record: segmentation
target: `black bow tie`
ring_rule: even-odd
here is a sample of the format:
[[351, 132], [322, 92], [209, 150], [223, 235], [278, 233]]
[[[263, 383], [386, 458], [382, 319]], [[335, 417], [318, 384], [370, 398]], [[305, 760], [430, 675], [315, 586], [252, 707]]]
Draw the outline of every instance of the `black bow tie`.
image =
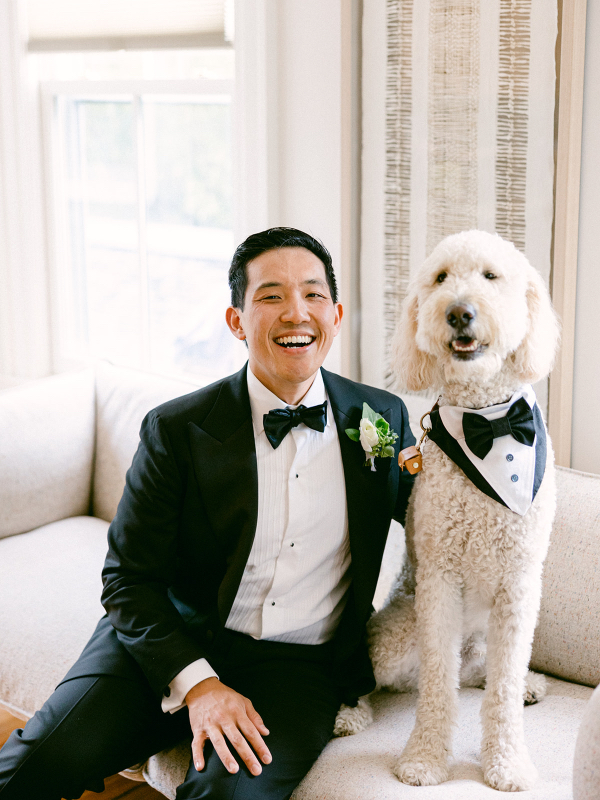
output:
[[326, 416], [327, 400], [321, 405], [315, 406], [310, 408], [300, 405], [295, 409], [289, 407], [271, 410], [263, 416], [265, 433], [273, 448], [276, 449], [291, 429], [303, 423], [312, 429], [321, 432], [325, 430], [327, 415]]
[[495, 438], [511, 434], [515, 440], [530, 447], [534, 445], [535, 429], [532, 411], [524, 397], [522, 397], [512, 405], [505, 416], [494, 420], [490, 420], [479, 414], [464, 412], [462, 421], [466, 444], [473, 453], [481, 459], [484, 459], [491, 449]]

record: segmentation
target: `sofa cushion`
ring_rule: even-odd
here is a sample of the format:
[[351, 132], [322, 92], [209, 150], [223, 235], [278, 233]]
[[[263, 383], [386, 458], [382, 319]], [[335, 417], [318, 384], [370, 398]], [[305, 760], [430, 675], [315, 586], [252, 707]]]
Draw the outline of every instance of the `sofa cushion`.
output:
[[115, 366], [107, 362], [99, 362], [96, 369], [96, 447], [93, 490], [93, 514], [109, 522], [114, 518], [124, 488], [126, 472], [131, 463], [139, 442], [139, 433], [142, 420], [150, 410], [168, 400], [196, 390], [198, 386], [181, 381], [158, 377], [153, 374]]
[[64, 374], [36, 381], [0, 392], [0, 537], [21, 533], [66, 517], [87, 514], [89, 510], [94, 441], [94, 387], [92, 370]]
[[[412, 798], [419, 800], [497, 800], [499, 793], [484, 784], [479, 760], [481, 731], [479, 716], [483, 690], [463, 689], [460, 693], [459, 721], [454, 734], [454, 754], [449, 782], [433, 787], [413, 787], [402, 784], [392, 773], [393, 765], [407, 740], [415, 721], [416, 693], [394, 694], [380, 691], [375, 697], [374, 723], [357, 735], [332, 740], [292, 796], [293, 800], [396, 800]], [[541, 776], [534, 789], [521, 795], [529, 800], [571, 800], [573, 757], [578, 728], [591, 693], [589, 688], [550, 679], [548, 695], [540, 704], [524, 708], [526, 743]], [[183, 781], [190, 759], [189, 743], [185, 742], [171, 751], [164, 751], [150, 759], [143, 772], [148, 783], [167, 797], [174, 800], [177, 785]]]
[[0, 540], [0, 702], [19, 716], [29, 717], [40, 707], [76, 660], [104, 611], [100, 603], [101, 573], [107, 548], [106, 535], [108, 525], [105, 521], [86, 516], [67, 519], [44, 526], [34, 531]]
[[531, 668], [594, 687], [600, 682], [600, 586], [599, 574], [600, 554], [600, 476], [558, 467], [557, 472], [557, 511], [548, 554], [544, 567], [541, 607], [533, 645]]

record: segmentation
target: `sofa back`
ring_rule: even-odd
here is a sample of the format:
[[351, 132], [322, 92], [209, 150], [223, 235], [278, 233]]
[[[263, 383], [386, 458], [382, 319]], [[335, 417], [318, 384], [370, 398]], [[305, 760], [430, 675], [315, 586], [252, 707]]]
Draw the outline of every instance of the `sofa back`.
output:
[[64, 518], [89, 514], [94, 440], [94, 377], [92, 369], [81, 372], [62, 374], [5, 390], [0, 393], [0, 537], [22, 533]]
[[600, 684], [600, 476], [559, 467], [557, 471], [557, 511], [548, 554], [544, 568], [541, 608], [533, 645], [531, 668], [579, 683], [594, 686]]
[[165, 378], [135, 370], [115, 366], [107, 362], [98, 362], [96, 369], [96, 443], [92, 497], [93, 501], [93, 515], [109, 522], [114, 518], [125, 484], [125, 476], [138, 446], [140, 426], [145, 415], [152, 409], [166, 401], [196, 390], [200, 386], [182, 381]]

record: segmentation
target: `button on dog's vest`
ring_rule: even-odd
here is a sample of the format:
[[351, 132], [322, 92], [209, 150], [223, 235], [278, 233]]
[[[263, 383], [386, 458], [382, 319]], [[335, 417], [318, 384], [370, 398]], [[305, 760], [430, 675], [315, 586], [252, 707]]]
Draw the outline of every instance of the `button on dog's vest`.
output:
[[518, 475], [514, 474], [511, 477], [511, 481], [513, 482], [517, 482], [519, 478], [518, 479]]
[[506, 457], [506, 459], [508, 462], [512, 462], [514, 458], [515, 457], [511, 454], [507, 454]]

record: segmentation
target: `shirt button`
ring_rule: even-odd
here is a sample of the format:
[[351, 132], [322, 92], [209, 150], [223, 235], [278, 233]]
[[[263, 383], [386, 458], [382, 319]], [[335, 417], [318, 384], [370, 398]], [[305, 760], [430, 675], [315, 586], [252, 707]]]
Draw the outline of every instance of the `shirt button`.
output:
[[518, 479], [518, 475], [514, 474], [511, 477], [511, 481], [513, 482], [517, 482], [519, 478]]
[[295, 477], [298, 478], [299, 476], [297, 473]]
[[289, 545], [292, 547], [294, 547], [294, 542], [293, 542]]
[[275, 606], [275, 601], [272, 601], [271, 604], [273, 606]]
[[511, 454], [507, 454], [506, 457], [506, 459], [508, 462], [512, 462], [514, 458], [515, 457]]

